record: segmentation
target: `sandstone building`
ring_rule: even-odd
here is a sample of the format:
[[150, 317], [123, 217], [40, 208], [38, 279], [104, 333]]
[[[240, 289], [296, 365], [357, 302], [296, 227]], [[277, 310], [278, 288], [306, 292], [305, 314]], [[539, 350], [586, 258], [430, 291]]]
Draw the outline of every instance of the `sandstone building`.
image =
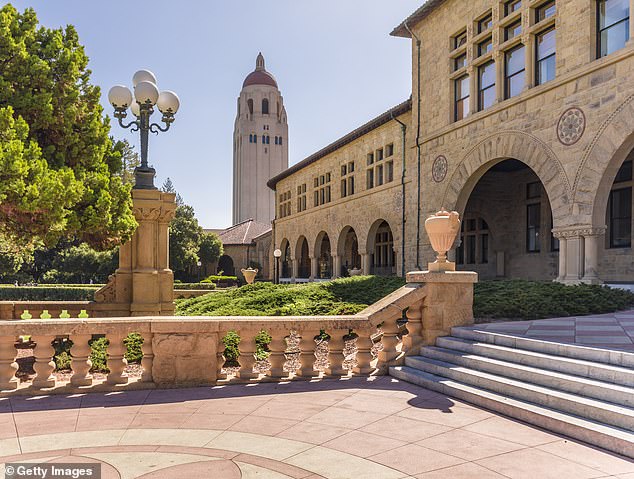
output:
[[514, 278], [555, 279], [567, 283], [634, 282], [634, 256], [632, 252], [632, 166], [634, 143], [634, 45], [629, 0], [429, 0], [391, 32], [393, 36], [410, 39], [412, 51], [412, 98], [269, 180], [269, 186], [275, 189], [277, 204], [272, 243], [282, 251], [280, 276], [298, 279], [340, 276], [357, 267], [367, 273], [398, 274], [424, 267], [433, 255], [423, 228], [424, 218], [442, 206], [459, 211], [463, 217], [462, 234], [452, 254], [462, 268], [478, 271], [482, 278]]

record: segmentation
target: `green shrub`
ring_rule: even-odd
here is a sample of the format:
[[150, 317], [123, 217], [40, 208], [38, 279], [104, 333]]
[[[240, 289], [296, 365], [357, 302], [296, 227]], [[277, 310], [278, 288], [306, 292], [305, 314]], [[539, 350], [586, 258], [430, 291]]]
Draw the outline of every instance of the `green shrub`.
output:
[[0, 285], [0, 300], [9, 301], [93, 301], [96, 288], [88, 286], [79, 287], [35, 286], [17, 286]]
[[262, 329], [255, 337], [256, 348], [255, 355], [256, 360], [266, 360], [270, 353], [269, 345], [272, 340], [271, 335], [266, 331]]
[[634, 305], [634, 293], [628, 291], [595, 285], [584, 285], [568, 286], [555, 282], [516, 280], [505, 280], [501, 281], [485, 281], [475, 284], [474, 295], [474, 316], [480, 323], [492, 319], [517, 319], [525, 320], [593, 314], [606, 313], [629, 308]]
[[53, 359], [55, 363], [56, 370], [69, 370], [71, 367], [71, 359], [70, 350], [73, 343], [68, 339], [55, 339], [52, 343], [55, 351]]
[[201, 281], [200, 283], [182, 283], [174, 284], [174, 289], [177, 290], [212, 290], [216, 289], [216, 284], [212, 282], [205, 282], [207, 283]]
[[142, 336], [138, 333], [131, 333], [124, 339], [124, 343], [126, 347], [125, 359], [130, 363], [140, 363], [143, 356], [142, 349], [142, 345], [144, 341]]
[[258, 283], [195, 298], [176, 300], [176, 314], [194, 316], [206, 315], [213, 316], [289, 316], [328, 315], [352, 315], [361, 311], [371, 304], [404, 285], [404, 279], [395, 277], [357, 276], [328, 282], [288, 285], [277, 285], [269, 283]]
[[89, 345], [91, 346], [91, 352], [90, 359], [92, 362], [91, 372], [97, 372], [108, 373], [107, 360], [108, 356], [107, 352], [107, 348], [109, 344], [109, 340], [105, 337], [98, 337], [100, 338], [95, 338], [89, 341]]
[[[91, 372], [100, 372], [105, 373], [109, 372], [107, 365], [107, 350], [109, 343], [108, 338], [102, 337], [95, 337], [88, 342], [91, 348], [90, 358], [92, 362]], [[67, 370], [71, 368], [72, 348], [73, 342], [68, 339], [57, 339], [52, 342], [55, 350], [55, 354], [53, 358], [56, 366], [56, 370]], [[143, 343], [143, 339], [141, 335], [137, 333], [131, 333], [123, 340], [126, 347], [125, 357], [129, 363], [139, 363], [143, 357], [141, 346]]]
[[234, 331], [230, 331], [223, 337], [222, 341], [225, 347], [224, 354], [225, 360], [225, 367], [235, 367], [239, 366], [238, 358], [240, 354], [239, 349], [239, 344], [241, 340], [240, 336]]

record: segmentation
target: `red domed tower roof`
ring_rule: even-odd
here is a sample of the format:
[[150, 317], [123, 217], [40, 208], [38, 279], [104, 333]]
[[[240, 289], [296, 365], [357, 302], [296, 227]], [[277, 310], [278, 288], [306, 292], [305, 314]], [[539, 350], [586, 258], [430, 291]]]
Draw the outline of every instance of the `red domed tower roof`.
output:
[[268, 72], [265, 69], [264, 57], [260, 52], [256, 60], [256, 67], [255, 71], [251, 72], [245, 79], [243, 84], [243, 88], [247, 86], [254, 85], [267, 85], [272, 86], [276, 88], [278, 87], [277, 83], [274, 77]]

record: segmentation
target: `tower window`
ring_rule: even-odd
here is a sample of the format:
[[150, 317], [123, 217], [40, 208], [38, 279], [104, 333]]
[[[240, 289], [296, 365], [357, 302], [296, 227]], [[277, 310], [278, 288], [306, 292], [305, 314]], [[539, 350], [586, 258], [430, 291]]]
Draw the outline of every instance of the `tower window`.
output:
[[253, 113], [253, 101], [252, 99], [248, 99], [248, 101], [247, 101], [249, 113], [252, 115]]
[[269, 102], [266, 98], [262, 100], [262, 113], [268, 115], [269, 113]]

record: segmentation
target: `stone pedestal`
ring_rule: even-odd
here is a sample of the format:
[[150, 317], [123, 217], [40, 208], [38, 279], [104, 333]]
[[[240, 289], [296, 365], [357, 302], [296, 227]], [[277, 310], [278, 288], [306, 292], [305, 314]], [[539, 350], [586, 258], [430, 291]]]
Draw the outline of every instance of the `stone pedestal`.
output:
[[154, 190], [132, 189], [133, 212], [138, 223], [138, 227], [131, 240], [120, 247], [119, 255], [119, 267], [109, 279], [108, 284], [95, 293], [97, 316], [113, 316], [128, 315], [133, 316], [174, 315], [173, 292], [173, 273], [169, 267], [169, 223], [174, 216], [176, 207], [175, 194]]
[[423, 303], [420, 332], [423, 345], [434, 345], [438, 337], [451, 335], [451, 327], [468, 326], [473, 324], [473, 284], [477, 282], [478, 276], [475, 272], [452, 271], [438, 272], [421, 271], [407, 273], [407, 283], [425, 283], [425, 299]]

